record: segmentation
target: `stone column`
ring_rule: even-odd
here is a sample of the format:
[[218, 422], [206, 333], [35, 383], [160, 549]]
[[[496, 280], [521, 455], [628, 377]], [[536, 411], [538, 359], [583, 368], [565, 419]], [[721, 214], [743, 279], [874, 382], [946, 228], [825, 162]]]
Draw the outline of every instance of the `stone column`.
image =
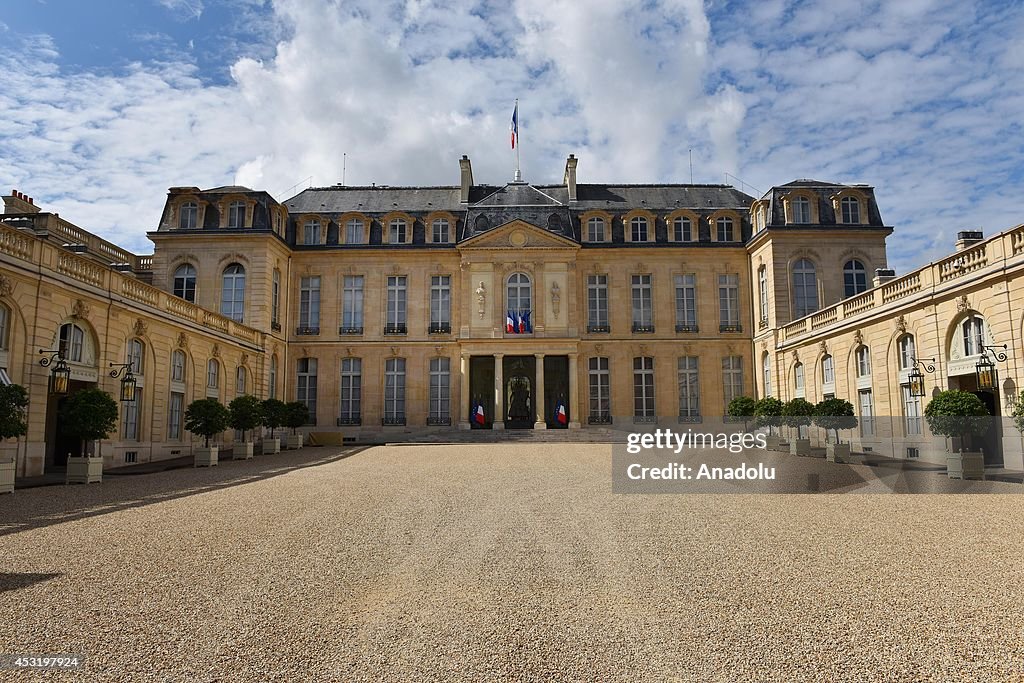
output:
[[570, 429], [581, 429], [578, 394], [578, 354], [572, 352], [569, 356], [569, 403], [570, 421], [568, 425]]
[[459, 415], [457, 422], [459, 430], [469, 430], [471, 427], [469, 420], [468, 410], [470, 402], [470, 356], [462, 353], [460, 367], [460, 387], [461, 403], [458, 409]]
[[546, 415], [544, 385], [544, 360], [545, 354], [541, 353], [535, 353], [536, 365], [536, 389], [534, 393], [534, 403], [535, 407], [536, 421], [533, 428], [536, 430], [541, 430], [546, 429]]
[[494, 362], [495, 366], [494, 371], [495, 382], [494, 389], [494, 409], [495, 411], [492, 430], [505, 430], [505, 425], [504, 420], [505, 412], [503, 396], [504, 392], [503, 369], [503, 358], [504, 354], [497, 352], [494, 356]]

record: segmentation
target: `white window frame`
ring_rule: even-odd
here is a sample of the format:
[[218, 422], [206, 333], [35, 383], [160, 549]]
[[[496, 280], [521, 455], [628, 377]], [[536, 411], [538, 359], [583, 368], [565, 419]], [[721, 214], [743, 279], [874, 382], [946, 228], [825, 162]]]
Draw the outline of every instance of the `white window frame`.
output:
[[651, 274], [633, 274], [631, 278], [632, 331], [654, 332], [653, 296], [653, 278]]
[[594, 274], [587, 276], [587, 316], [588, 332], [600, 331], [605, 332], [610, 331], [608, 304], [608, 274]]
[[431, 279], [430, 298], [430, 333], [450, 333], [451, 329], [451, 275], [432, 275]]
[[679, 409], [678, 416], [681, 420], [696, 421], [701, 417], [700, 398], [699, 360], [697, 356], [682, 356], [677, 359], [677, 374]]
[[362, 331], [364, 323], [364, 307], [363, 309], [365, 279], [363, 275], [349, 275], [343, 277], [342, 325], [342, 329]]
[[344, 424], [361, 424], [361, 396], [362, 362], [361, 358], [342, 358], [341, 365], [341, 379], [339, 387], [339, 423]]
[[192, 303], [196, 302], [197, 290], [197, 269], [190, 263], [180, 264], [175, 270], [172, 285], [172, 293], [176, 296]]
[[407, 330], [407, 276], [387, 276], [387, 295], [385, 333], [396, 334], [405, 334]]
[[451, 425], [451, 402], [450, 387], [451, 383], [450, 358], [446, 357], [436, 357], [430, 359], [429, 374], [429, 403], [428, 424], [437, 425]]
[[384, 410], [384, 425], [406, 425], [406, 358], [388, 358], [385, 363]]
[[656, 420], [656, 393], [654, 367], [654, 358], [649, 356], [642, 356], [633, 358], [633, 393], [634, 403], [633, 412], [634, 420], [647, 421]]
[[675, 305], [675, 322], [677, 331], [687, 331], [696, 332], [698, 328], [696, 305], [696, 273], [684, 273], [674, 275]]
[[608, 357], [591, 357], [588, 361], [589, 415], [589, 422], [604, 424], [610, 423], [612, 418], [611, 411], [610, 380], [609, 361]]
[[305, 330], [314, 330], [319, 331], [321, 306], [321, 276], [304, 276], [300, 278], [299, 305], [299, 327]]
[[309, 413], [307, 424], [316, 425], [318, 380], [318, 359], [314, 357], [297, 358], [296, 365], [296, 401], [305, 404]]

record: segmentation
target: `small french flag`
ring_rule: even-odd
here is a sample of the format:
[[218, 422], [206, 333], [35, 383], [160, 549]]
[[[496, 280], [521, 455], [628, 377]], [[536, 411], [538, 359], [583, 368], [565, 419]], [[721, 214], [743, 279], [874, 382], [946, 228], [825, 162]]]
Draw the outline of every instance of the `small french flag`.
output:
[[564, 402], [560, 400], [556, 408], [555, 413], [555, 418], [558, 423], [562, 425], [567, 425], [567, 416], [565, 408]]
[[518, 102], [516, 102], [510, 125], [511, 148], [514, 150], [517, 144], [518, 132]]
[[485, 425], [485, 414], [484, 409], [482, 404], [478, 403], [476, 409], [474, 418], [476, 423], [480, 425]]
[[511, 311], [507, 311], [506, 320], [506, 333], [513, 333], [516, 331], [515, 326], [515, 322]]
[[518, 333], [525, 333], [527, 330], [527, 323], [526, 318], [522, 312], [517, 312], [518, 320]]

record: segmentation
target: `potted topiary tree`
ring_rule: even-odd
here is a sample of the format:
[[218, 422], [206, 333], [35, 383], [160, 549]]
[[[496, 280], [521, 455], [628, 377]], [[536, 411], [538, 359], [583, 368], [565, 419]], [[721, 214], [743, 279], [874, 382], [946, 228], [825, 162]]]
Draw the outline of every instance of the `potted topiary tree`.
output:
[[275, 437], [274, 430], [282, 426], [285, 420], [286, 404], [278, 399], [267, 399], [262, 402], [262, 425], [270, 430], [270, 438], [264, 436], [261, 443], [261, 454], [275, 454], [280, 452], [280, 439]]
[[[68, 397], [59, 411], [59, 423], [61, 431], [72, 437], [79, 439], [81, 444], [78, 457], [69, 456], [67, 462], [66, 483], [85, 483], [102, 482], [103, 460], [99, 442], [116, 429], [118, 414], [118, 405], [109, 393], [97, 388], [86, 388], [78, 391]], [[90, 457], [86, 450], [86, 444], [90, 441], [97, 441], [95, 456]]]
[[1014, 407], [1011, 413], [1011, 416], [1017, 429], [1023, 433], [1024, 433], [1024, 391], [1022, 391], [1014, 404]]
[[194, 449], [194, 467], [205, 466], [216, 466], [218, 462], [218, 446], [210, 444], [210, 438], [224, 431], [228, 426], [230, 416], [228, 410], [218, 400], [211, 398], [204, 398], [192, 402], [187, 408], [185, 414], [185, 428], [191, 433], [204, 437], [204, 447]]
[[727, 406], [727, 416], [736, 421], [742, 421], [744, 425], [744, 430], [747, 430], [749, 421], [753, 418], [756, 404], [755, 400], [748, 396], [739, 396], [732, 399]]
[[835, 437], [834, 442], [826, 443], [826, 457], [829, 461], [842, 463], [849, 462], [850, 452], [850, 443], [840, 444], [838, 433], [840, 429], [854, 429], [858, 423], [852, 404], [847, 400], [835, 398], [821, 400], [815, 407], [814, 414], [814, 423], [827, 431], [832, 430]]
[[952, 449], [947, 444], [947, 474], [949, 478], [969, 479], [973, 478], [984, 479], [984, 455], [981, 450], [964, 452], [963, 447], [965, 442], [969, 444], [972, 437], [984, 433], [987, 419], [991, 417], [981, 400], [972, 393], [956, 390], [946, 390], [936, 394], [925, 408], [925, 416], [931, 431], [952, 440]]
[[232, 459], [249, 459], [253, 457], [254, 445], [251, 439], [245, 440], [246, 433], [259, 427], [262, 423], [263, 418], [262, 411], [262, 402], [254, 396], [247, 395], [237, 397], [231, 401], [228, 407], [229, 413], [229, 426], [233, 429], [242, 433], [242, 441], [235, 441], [233, 445]]
[[307, 407], [304, 403], [298, 402], [289, 402], [286, 407], [284, 426], [291, 428], [293, 430], [292, 434], [287, 437], [287, 448], [292, 449], [297, 449], [303, 447], [303, 435], [298, 433], [297, 429], [307, 423], [309, 418], [309, 412]]
[[[29, 404], [27, 392], [21, 385], [0, 385], [0, 440], [22, 436], [27, 433], [26, 410]], [[13, 493], [15, 477], [15, 458], [1, 458], [0, 463], [0, 493]]]
[[768, 428], [769, 432], [766, 438], [768, 450], [778, 451], [782, 449], [782, 443], [781, 436], [775, 431], [781, 424], [782, 409], [783, 405], [781, 401], [774, 397], [768, 396], [758, 400], [754, 406], [755, 426]]
[[810, 454], [810, 439], [803, 437], [803, 428], [811, 424], [814, 411], [814, 405], [802, 398], [794, 398], [784, 404], [782, 410], [783, 424], [797, 429], [796, 436], [790, 443], [790, 452], [794, 455], [806, 456]]

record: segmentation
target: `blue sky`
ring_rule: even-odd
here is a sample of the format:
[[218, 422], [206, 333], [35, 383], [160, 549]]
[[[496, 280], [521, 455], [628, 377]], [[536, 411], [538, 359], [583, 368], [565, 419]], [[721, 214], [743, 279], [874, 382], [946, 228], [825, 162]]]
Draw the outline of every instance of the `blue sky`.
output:
[[897, 229], [890, 241], [890, 265], [904, 271], [950, 251], [957, 230], [983, 228], [988, 235], [1023, 221], [1014, 201], [1024, 176], [1024, 14], [1021, 4], [956, 0], [832, 0], [828, 2], [657, 0], [407, 0], [147, 0], [86, 3], [74, 0], [6, 0], [0, 30], [0, 187], [24, 191], [50, 210], [141, 253], [152, 250], [144, 232], [155, 228], [167, 186], [239, 183], [267, 190], [282, 200], [309, 182], [324, 185], [341, 181], [343, 153], [348, 184], [455, 184], [460, 154], [470, 154], [478, 182], [500, 183], [512, 177], [507, 133], [512, 101], [521, 98], [523, 176], [533, 182], [559, 182], [567, 154], [580, 156], [580, 182], [687, 182], [692, 148], [695, 182], [723, 182], [728, 172], [759, 191], [802, 177], [874, 184], [884, 219]]

